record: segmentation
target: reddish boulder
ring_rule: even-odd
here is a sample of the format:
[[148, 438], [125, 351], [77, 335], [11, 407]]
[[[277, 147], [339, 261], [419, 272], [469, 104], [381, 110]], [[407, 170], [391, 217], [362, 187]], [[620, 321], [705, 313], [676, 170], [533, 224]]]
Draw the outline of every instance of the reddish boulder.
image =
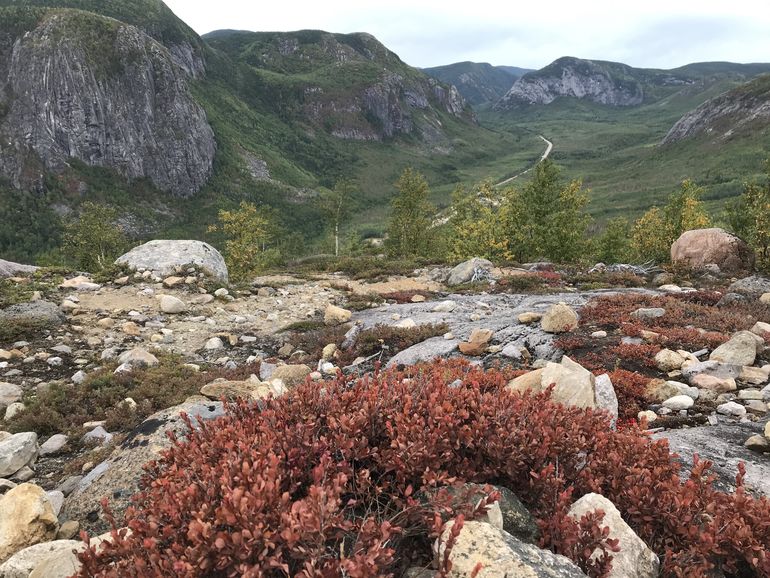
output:
[[716, 264], [723, 273], [732, 273], [742, 271], [749, 271], [753, 269], [755, 256], [753, 251], [746, 243], [736, 236], [727, 232], [720, 228], [710, 228], [706, 229], [697, 229], [684, 232], [673, 244], [671, 248], [671, 257], [672, 263], [679, 263], [687, 266], [692, 269], [701, 269], [710, 264]]

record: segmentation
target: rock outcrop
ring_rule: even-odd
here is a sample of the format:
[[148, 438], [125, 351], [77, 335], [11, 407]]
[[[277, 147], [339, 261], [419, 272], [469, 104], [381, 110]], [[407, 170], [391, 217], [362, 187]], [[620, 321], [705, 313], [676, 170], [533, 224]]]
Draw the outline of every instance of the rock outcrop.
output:
[[742, 130], [756, 130], [757, 125], [770, 122], [770, 75], [764, 75], [725, 93], [710, 99], [692, 111], [684, 115], [669, 131], [663, 140], [663, 144], [669, 144], [704, 134], [713, 140], [721, 141]]
[[[39, 187], [40, 165], [49, 171], [62, 172], [72, 157], [88, 165], [111, 168], [129, 179], [148, 178], [160, 189], [182, 197], [192, 196], [205, 184], [211, 174], [216, 146], [213, 133], [202, 108], [192, 97], [187, 81], [188, 75], [168, 49], [136, 27], [92, 13], [70, 10], [43, 11], [36, 23], [21, 31], [11, 44], [0, 46], [0, 86], [0, 107], [6, 111], [0, 122], [0, 173], [19, 188]], [[190, 60], [190, 68], [199, 68]]]
[[697, 270], [702, 269], [707, 265], [714, 264], [718, 266], [721, 272], [728, 273], [751, 271], [754, 265], [754, 251], [744, 241], [720, 228], [710, 228], [706, 229], [697, 229], [684, 232], [673, 244], [671, 248], [671, 261]]
[[634, 106], [643, 103], [645, 95], [642, 84], [633, 77], [632, 68], [621, 64], [565, 57], [557, 60], [542, 70], [526, 74], [517, 80], [506, 94], [494, 107], [501, 110], [523, 104], [548, 104], [561, 97], [570, 97], [612, 106]]

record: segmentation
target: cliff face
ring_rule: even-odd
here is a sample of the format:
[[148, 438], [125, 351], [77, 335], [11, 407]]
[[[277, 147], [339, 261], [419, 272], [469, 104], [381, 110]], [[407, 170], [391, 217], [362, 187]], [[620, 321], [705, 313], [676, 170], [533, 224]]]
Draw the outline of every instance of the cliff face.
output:
[[211, 174], [215, 150], [214, 135], [203, 110], [193, 99], [188, 89], [187, 76], [202, 73], [202, 63], [190, 46], [183, 43], [175, 45], [176, 54], [134, 26], [94, 14], [72, 10], [42, 11], [34, 26], [13, 38], [7, 32], [5, 45], [0, 45], [0, 150], [0, 173], [20, 188], [34, 187], [43, 179], [43, 170], [61, 171], [72, 157], [90, 165], [111, 168], [128, 178], [148, 178], [160, 189], [182, 197], [192, 195], [201, 188]]
[[611, 106], [632, 106], [642, 104], [644, 97], [643, 85], [626, 72], [632, 70], [626, 66], [578, 59], [568, 57], [560, 59], [542, 70], [526, 74], [516, 81], [511, 88], [497, 104], [496, 109], [509, 108], [518, 104], [548, 104], [560, 97], [572, 97]]
[[705, 133], [716, 140], [726, 138], [745, 128], [757, 129], [760, 124], [765, 125], [770, 123], [770, 75], [765, 75], [737, 88], [709, 100], [685, 115], [672, 127], [664, 139], [662, 144], [669, 144]]

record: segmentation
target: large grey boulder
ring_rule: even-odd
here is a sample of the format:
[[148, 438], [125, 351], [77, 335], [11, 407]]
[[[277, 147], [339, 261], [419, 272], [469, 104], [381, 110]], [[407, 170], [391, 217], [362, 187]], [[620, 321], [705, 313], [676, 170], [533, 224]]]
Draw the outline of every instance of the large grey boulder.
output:
[[222, 283], [228, 283], [228, 271], [223, 257], [216, 249], [207, 243], [194, 240], [154, 240], [136, 247], [116, 260], [116, 264], [124, 265], [132, 269], [144, 269], [149, 270], [161, 277], [170, 276], [186, 266], [195, 266]]
[[620, 551], [612, 554], [612, 569], [607, 578], [626, 578], [632, 576], [636, 578], [658, 578], [660, 565], [658, 557], [630, 527], [623, 519], [620, 513], [614, 504], [603, 496], [595, 493], [590, 493], [577, 500], [571, 507], [567, 515], [579, 521], [585, 514], [598, 510], [604, 511], [604, 517], [600, 526], [609, 528], [609, 538], [617, 540]]
[[57, 327], [64, 323], [65, 317], [57, 305], [47, 301], [38, 301], [13, 305], [4, 309], [0, 310], [0, 342], [14, 340], [40, 331]]
[[412, 365], [423, 362], [428, 362], [434, 359], [447, 357], [456, 352], [459, 340], [455, 339], [448, 340], [441, 337], [434, 337], [414, 345], [400, 352], [388, 361], [387, 367], [391, 367], [401, 365]]
[[759, 343], [764, 341], [754, 334], [748, 331], [740, 331], [731, 337], [729, 340], [718, 347], [710, 354], [709, 360], [735, 366], [750, 366], [754, 364], [759, 347]]
[[709, 228], [686, 231], [674, 242], [671, 248], [671, 261], [693, 269], [704, 269], [706, 265], [716, 264], [723, 273], [733, 273], [741, 271], [752, 271], [754, 264], [754, 251], [744, 241], [720, 228]]
[[770, 292], [770, 279], [756, 275], [737, 280], [728, 287], [728, 293], [733, 293], [743, 295], [749, 297], [759, 298], [762, 294]]
[[0, 279], [4, 278], [33, 273], [39, 268], [35, 266], [26, 265], [0, 259]]
[[109, 506], [120, 525], [131, 496], [137, 492], [144, 465], [151, 460], [157, 459], [162, 451], [171, 445], [166, 432], [172, 432], [180, 438], [185, 436], [187, 429], [181, 417], [183, 412], [192, 417], [194, 424], [201, 420], [210, 420], [225, 414], [221, 402], [210, 402], [201, 400], [187, 402], [153, 414], [128, 435], [124, 442], [116, 448], [108, 459], [100, 464], [81, 480], [77, 488], [64, 502], [63, 519], [77, 520], [91, 534], [98, 534], [108, 530], [109, 526], [103, 516], [100, 500], [104, 497], [109, 498]]
[[[453, 578], [469, 578], [473, 576], [480, 578], [511, 578], [515, 577], [538, 578], [584, 578], [585, 574], [569, 559], [521, 541], [505, 532], [486, 523], [477, 521], [465, 521], [463, 526], [449, 554], [449, 560], [453, 566], [447, 576]], [[443, 559], [448, 538], [455, 522], [448, 523], [439, 541], [438, 551], [439, 559]]]
[[494, 264], [485, 259], [479, 258], [473, 258], [458, 265], [451, 270], [447, 279], [446, 284], [450, 286], [460, 285], [466, 283], [476, 280], [486, 279], [494, 268]]
[[21, 400], [23, 393], [21, 387], [15, 384], [0, 381], [0, 411], [10, 405]]
[[[545, 391], [550, 385], [554, 385], [551, 395], [552, 401], [568, 406], [573, 406], [583, 408], [597, 408], [596, 379], [589, 371], [565, 355], [560, 364], [549, 362], [543, 369], [538, 369], [513, 379], [506, 387], [507, 391], [522, 392], [530, 391], [534, 393]], [[603, 408], [612, 411], [610, 396], [603, 394]], [[602, 387], [606, 387], [606, 383], [603, 379]]]

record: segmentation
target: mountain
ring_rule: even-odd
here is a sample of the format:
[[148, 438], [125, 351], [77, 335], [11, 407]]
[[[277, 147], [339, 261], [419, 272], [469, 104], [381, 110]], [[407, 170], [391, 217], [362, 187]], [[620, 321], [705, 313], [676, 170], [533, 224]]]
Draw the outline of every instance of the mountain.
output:
[[262, 98], [263, 104], [276, 104], [275, 96], [280, 96], [281, 112], [340, 138], [355, 140], [382, 140], [401, 135], [419, 134], [422, 138], [437, 142], [444, 137], [438, 111], [473, 122], [473, 116], [459, 92], [453, 87], [442, 84], [404, 63], [371, 35], [362, 33], [342, 35], [312, 30], [290, 33], [216, 31], [203, 37], [210, 46], [256, 71], [265, 90]]
[[742, 133], [749, 132], [755, 133], [761, 130], [766, 131], [770, 122], [770, 75], [763, 75], [743, 85], [708, 100], [694, 110], [684, 115], [671, 129], [663, 140], [664, 145], [703, 135], [713, 141], [724, 141], [730, 138], [735, 138]]
[[561, 98], [572, 98], [615, 107], [631, 107], [654, 102], [678, 92], [703, 84], [704, 79], [727, 78], [744, 81], [757, 74], [770, 71], [770, 64], [697, 63], [670, 70], [636, 68], [620, 63], [563, 57], [540, 70], [527, 73], [517, 80], [510, 89], [495, 106], [498, 111], [530, 105], [547, 105]]
[[201, 38], [159, 0], [0, 0], [0, 256], [25, 261], [58, 245], [62, 220], [87, 199], [117, 206], [123, 226], [134, 236], [202, 237], [219, 210], [246, 200], [271, 206], [287, 231], [294, 231], [292, 243], [314, 242], [324, 227], [314, 200], [322, 187], [331, 187], [341, 177], [360, 182], [354, 211], [357, 224], [379, 234], [384, 226], [384, 209], [399, 173], [409, 164], [428, 175], [441, 205], [457, 182], [490, 173], [486, 167], [513, 159], [524, 168], [539, 147], [533, 137], [520, 131], [500, 133], [477, 126], [475, 115], [457, 89], [411, 67], [369, 34], [335, 34], [310, 30], [280, 34], [220, 30]]
[[422, 69], [426, 74], [446, 84], [456, 86], [462, 96], [473, 106], [482, 106], [496, 103], [511, 87], [512, 83], [530, 70], [509, 66], [493, 66], [487, 63], [478, 63], [466, 61], [447, 65]]

